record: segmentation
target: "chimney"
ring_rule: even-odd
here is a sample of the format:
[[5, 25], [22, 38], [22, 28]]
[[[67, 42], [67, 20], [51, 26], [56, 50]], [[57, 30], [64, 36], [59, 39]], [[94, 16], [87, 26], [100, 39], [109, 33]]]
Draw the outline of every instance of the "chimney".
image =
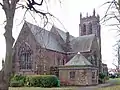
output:
[[64, 51], [69, 52], [71, 51], [70, 41], [70, 37], [69, 32], [66, 32], [66, 50]]

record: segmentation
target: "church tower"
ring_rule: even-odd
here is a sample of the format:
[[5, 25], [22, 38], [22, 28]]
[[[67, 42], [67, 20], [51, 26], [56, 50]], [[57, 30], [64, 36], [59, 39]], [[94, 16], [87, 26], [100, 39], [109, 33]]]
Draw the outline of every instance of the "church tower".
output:
[[88, 16], [88, 13], [86, 17], [82, 17], [82, 15], [80, 12], [80, 18], [79, 31], [79, 36], [87, 35], [91, 34], [95, 34], [99, 39], [101, 35], [100, 34], [100, 26], [99, 19], [100, 19], [98, 14], [96, 17], [95, 12], [95, 8], [93, 11], [93, 15], [92, 16]]
[[96, 14], [95, 12], [95, 8], [93, 11], [93, 15], [92, 16], [88, 16], [88, 13], [86, 17], [82, 17], [82, 15], [80, 12], [80, 18], [79, 31], [79, 36], [87, 35], [91, 34], [95, 34], [97, 38], [98, 44], [99, 42], [100, 49], [101, 51], [101, 27], [99, 21], [100, 23], [100, 18], [98, 14], [96, 17], [95, 13]]
[[100, 48], [101, 51], [101, 27], [99, 21], [100, 23], [100, 18], [98, 14], [96, 17], [95, 13], [96, 15], [95, 10], [94, 8], [93, 13], [93, 15], [92, 16], [88, 16], [88, 13], [86, 17], [82, 17], [82, 15], [80, 12], [80, 18], [79, 31], [79, 36], [87, 35], [91, 34], [95, 34], [97, 36], [97, 40], [99, 44]]
[[[96, 15], [95, 10], [94, 8], [93, 13], [93, 15], [92, 16], [88, 16], [88, 12], [86, 17], [82, 17], [82, 15], [80, 12], [80, 18], [79, 31], [79, 36], [87, 35], [91, 34], [95, 34], [97, 38], [98, 44], [99, 45], [100, 53], [99, 52], [100, 56], [100, 61], [99, 59], [100, 63], [102, 63], [101, 58], [101, 32], [100, 19], [99, 15]], [[102, 65], [98, 66], [101, 67], [101, 66]]]

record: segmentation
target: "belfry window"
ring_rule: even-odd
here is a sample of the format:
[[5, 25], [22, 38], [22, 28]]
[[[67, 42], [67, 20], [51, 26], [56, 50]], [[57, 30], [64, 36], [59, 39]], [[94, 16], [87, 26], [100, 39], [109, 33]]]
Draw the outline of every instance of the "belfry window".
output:
[[32, 69], [32, 60], [31, 56], [32, 52], [29, 46], [24, 43], [24, 45], [23, 43], [19, 49], [19, 57], [20, 69]]
[[93, 24], [89, 23], [89, 34], [92, 34], [92, 25]]
[[87, 25], [83, 24], [83, 34], [86, 35], [86, 26]]

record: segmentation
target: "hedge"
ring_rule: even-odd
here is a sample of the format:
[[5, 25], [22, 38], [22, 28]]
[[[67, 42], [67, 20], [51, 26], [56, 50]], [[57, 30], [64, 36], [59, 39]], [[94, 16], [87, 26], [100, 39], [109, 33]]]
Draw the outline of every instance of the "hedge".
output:
[[24, 84], [23, 80], [18, 80], [20, 81], [15, 80], [11, 80], [10, 85], [12, 87], [23, 87], [24, 85]]
[[59, 86], [59, 82], [58, 78], [54, 75], [34, 75], [24, 76], [20, 75], [16, 75], [12, 78], [11, 79], [10, 86], [13, 87], [20, 87], [24, 86], [35, 87], [55, 87]]
[[19, 75], [15, 75], [11, 77], [10, 86], [13, 87], [23, 87], [25, 83], [26, 77], [27, 76]]

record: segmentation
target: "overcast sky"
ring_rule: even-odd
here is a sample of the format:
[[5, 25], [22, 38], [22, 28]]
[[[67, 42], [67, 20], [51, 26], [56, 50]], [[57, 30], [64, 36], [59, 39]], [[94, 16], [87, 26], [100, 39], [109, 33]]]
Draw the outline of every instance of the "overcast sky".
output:
[[[85, 18], [87, 12], [88, 12], [88, 16], [91, 15], [92, 15], [94, 7], [95, 9], [97, 14], [99, 14], [101, 19], [103, 17], [105, 12], [107, 8], [107, 4], [106, 6], [99, 7], [104, 3], [108, 1], [109, 0], [60, 0], [62, 1], [61, 5], [55, 0], [51, 0], [50, 7], [49, 11], [60, 20], [65, 27], [66, 30], [70, 32], [70, 34], [74, 36], [78, 36], [79, 33], [80, 13], [81, 12]], [[113, 66], [112, 64], [114, 57], [113, 53], [115, 53], [113, 49], [113, 46], [116, 42], [116, 36], [117, 34], [115, 30], [111, 30], [115, 28], [113, 28], [104, 26], [105, 25], [101, 25], [102, 29], [101, 27], [102, 44], [102, 58], [103, 62], [107, 64], [109, 68], [112, 68]], [[0, 12], [0, 63], [3, 57], [4, 59], [5, 53], [5, 43], [3, 35], [4, 31], [4, 27], [3, 23], [4, 19], [4, 13], [1, 9]], [[21, 18], [23, 14], [21, 13], [23, 12], [17, 12], [16, 15], [16, 17], [14, 21], [17, 22], [14, 24], [18, 26], [14, 27], [13, 34], [15, 38], [16, 39], [20, 31], [20, 26], [18, 25], [20, 22], [22, 18]], [[58, 24], [58, 22], [56, 22], [57, 24], [55, 25], [65, 31], [61, 24]], [[26, 20], [32, 23], [33, 22], [30, 17]], [[1, 67], [1, 62], [0, 65]]]

